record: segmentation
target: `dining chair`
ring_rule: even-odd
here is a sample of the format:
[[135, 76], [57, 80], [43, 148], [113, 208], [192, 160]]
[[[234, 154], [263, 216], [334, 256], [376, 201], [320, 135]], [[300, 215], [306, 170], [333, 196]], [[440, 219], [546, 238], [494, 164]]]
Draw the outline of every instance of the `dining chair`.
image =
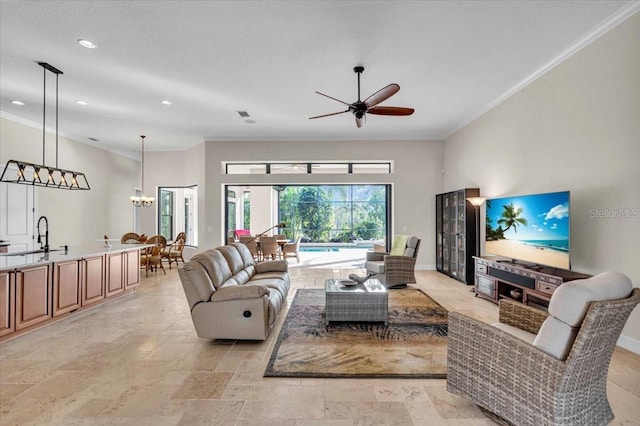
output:
[[134, 232], [127, 232], [121, 236], [121, 244], [134, 243], [138, 243], [139, 241], [140, 235]]
[[280, 246], [277, 241], [275, 237], [271, 236], [262, 236], [260, 240], [260, 248], [262, 253], [263, 259], [271, 258], [273, 260], [278, 259], [282, 253]]
[[157, 271], [158, 267], [160, 267], [165, 275], [167, 275], [162, 263], [162, 246], [157, 245], [141, 251], [142, 256], [140, 257], [141, 267], [145, 267], [145, 276], [148, 277], [149, 270]]
[[183, 258], [183, 251], [185, 244], [185, 240], [184, 233], [180, 233], [174, 242], [166, 247], [162, 252], [161, 256], [168, 261], [170, 270], [172, 262], [176, 262], [177, 267], [179, 259], [184, 264], [185, 262]]
[[246, 245], [249, 249], [249, 250], [256, 261], [260, 261], [261, 257], [260, 251], [257, 243], [256, 238], [250, 235], [239, 235], [238, 237], [240, 242]]
[[299, 249], [300, 237], [299, 237], [293, 242], [288, 242], [282, 247], [283, 257], [285, 260], [289, 257], [294, 257], [297, 259], [297, 263], [300, 263], [299, 253]]

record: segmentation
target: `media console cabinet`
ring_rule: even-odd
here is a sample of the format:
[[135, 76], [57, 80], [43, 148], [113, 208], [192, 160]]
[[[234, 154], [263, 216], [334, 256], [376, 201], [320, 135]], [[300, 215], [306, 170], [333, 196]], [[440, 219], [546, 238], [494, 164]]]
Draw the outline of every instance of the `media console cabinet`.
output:
[[475, 265], [475, 295], [492, 301], [496, 304], [502, 298], [508, 298], [535, 307], [546, 310], [551, 296], [556, 289], [565, 282], [580, 279], [590, 278], [589, 275], [559, 268], [544, 266], [528, 266], [514, 262], [510, 259], [493, 256], [474, 257]]

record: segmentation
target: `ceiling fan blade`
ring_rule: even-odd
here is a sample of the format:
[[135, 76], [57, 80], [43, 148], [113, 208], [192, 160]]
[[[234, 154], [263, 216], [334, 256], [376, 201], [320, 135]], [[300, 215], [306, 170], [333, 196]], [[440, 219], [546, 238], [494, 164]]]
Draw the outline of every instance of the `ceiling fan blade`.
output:
[[413, 114], [414, 110], [413, 108], [402, 107], [382, 106], [368, 108], [367, 113], [372, 114], [380, 115], [403, 116], [407, 116]]
[[309, 117], [309, 119], [314, 119], [331, 116], [341, 114], [348, 112], [350, 111], [348, 110], [344, 110], [346, 111], [343, 111], [332, 113], [321, 115], [317, 116]]
[[361, 128], [363, 126], [365, 119], [364, 121], [364, 117], [359, 117], [361, 118], [356, 117], [356, 124], [358, 128]]
[[376, 92], [364, 100], [365, 105], [370, 108], [382, 102], [392, 96], [400, 90], [400, 86], [398, 84], [392, 83]]
[[339, 102], [348, 106], [352, 105], [348, 103], [330, 96], [320, 92], [316, 91], [315, 93], [319, 94], [320, 95], [324, 96], [335, 101]]

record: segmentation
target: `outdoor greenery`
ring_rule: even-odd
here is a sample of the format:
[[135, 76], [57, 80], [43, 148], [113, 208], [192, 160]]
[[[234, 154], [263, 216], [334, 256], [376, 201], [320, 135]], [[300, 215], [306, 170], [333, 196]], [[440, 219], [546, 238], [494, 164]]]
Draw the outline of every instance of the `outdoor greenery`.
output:
[[163, 236], [168, 240], [173, 239], [173, 209], [174, 195], [173, 191], [162, 189], [160, 190], [159, 205], [159, 214], [160, 218], [159, 223], [159, 234]]
[[287, 186], [280, 193], [280, 220], [286, 223], [284, 231], [288, 238], [294, 239], [300, 236], [304, 242], [351, 242], [357, 239], [384, 239], [386, 227], [386, 193], [384, 185], [319, 185], [315, 186]]

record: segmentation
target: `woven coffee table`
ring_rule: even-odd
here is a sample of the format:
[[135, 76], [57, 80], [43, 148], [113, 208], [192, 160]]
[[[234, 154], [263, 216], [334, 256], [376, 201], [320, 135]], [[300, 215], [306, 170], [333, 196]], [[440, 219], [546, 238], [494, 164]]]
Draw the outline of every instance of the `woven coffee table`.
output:
[[325, 288], [326, 300], [325, 307], [326, 323], [333, 321], [352, 321], [383, 322], [387, 325], [388, 311], [388, 293], [386, 288], [378, 279], [370, 279], [361, 284], [351, 286], [347, 286], [340, 283], [345, 280], [335, 279], [327, 279], [325, 283]]

